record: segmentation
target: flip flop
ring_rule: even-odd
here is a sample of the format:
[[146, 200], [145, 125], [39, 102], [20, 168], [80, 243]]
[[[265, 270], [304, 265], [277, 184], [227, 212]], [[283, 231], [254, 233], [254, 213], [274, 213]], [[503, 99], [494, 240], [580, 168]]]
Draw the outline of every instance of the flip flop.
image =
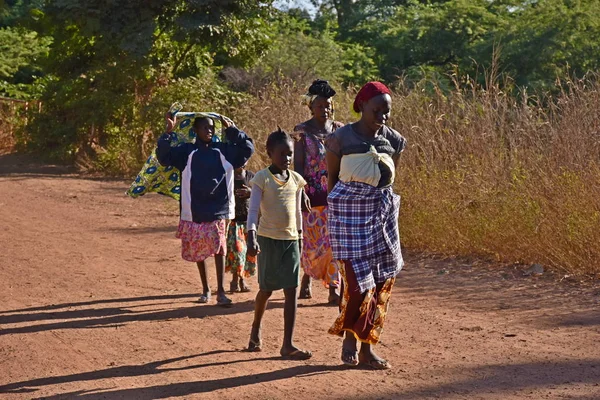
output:
[[217, 305], [221, 306], [226, 307], [232, 306], [232, 300], [227, 297], [226, 296], [224, 293], [221, 293], [217, 295]]
[[211, 293], [210, 292], [206, 292], [201, 295], [198, 300], [198, 303], [205, 304], [209, 302], [211, 297]]
[[312, 299], [312, 292], [310, 287], [301, 287], [298, 299]]
[[258, 352], [262, 351], [262, 345], [261, 340], [255, 341], [252, 339], [250, 339], [249, 342], [248, 346], [247, 351], [252, 352]]
[[342, 348], [342, 352], [341, 359], [344, 365], [355, 367], [359, 365], [358, 355], [358, 351]]
[[297, 360], [307, 360], [311, 358], [312, 357], [312, 353], [310, 351], [306, 350], [297, 349], [288, 354], [284, 354], [280, 352], [281, 356], [286, 359]]
[[241, 285], [240, 292], [244, 293], [251, 292], [251, 288], [248, 286], [244, 284], [242, 287]]
[[329, 295], [328, 300], [328, 304], [331, 305], [335, 306], [339, 306], [340, 298], [340, 296], [336, 294], [334, 295]]
[[364, 362], [360, 361], [359, 364], [360, 366], [369, 368], [375, 370], [388, 370], [392, 368], [391, 364], [386, 360], [382, 359], [371, 359], [370, 361]]

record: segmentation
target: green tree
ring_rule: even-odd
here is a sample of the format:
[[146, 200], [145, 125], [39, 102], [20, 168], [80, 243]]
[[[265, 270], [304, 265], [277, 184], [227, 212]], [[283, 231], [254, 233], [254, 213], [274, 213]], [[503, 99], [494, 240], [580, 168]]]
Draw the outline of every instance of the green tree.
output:
[[41, 68], [41, 60], [48, 54], [48, 46], [51, 41], [47, 38], [40, 38], [36, 32], [30, 31], [23, 28], [11, 28], [7, 27], [0, 29], [0, 94], [5, 96], [22, 99], [30, 99], [39, 96], [43, 87], [39, 79], [43, 76], [43, 72]]
[[494, 34], [510, 21], [507, 17], [491, 10], [492, 3], [486, 0], [451, 0], [446, 2], [433, 4], [424, 4], [416, 1], [402, 7], [397, 8], [394, 17], [384, 22], [380, 27], [376, 27], [379, 37], [375, 43], [382, 75], [388, 79], [420, 69], [431, 67], [445, 73], [458, 65], [464, 71], [471, 72], [474, 66], [473, 60], [483, 61], [480, 56], [492, 47], [495, 39]]
[[42, 37], [35, 32], [27, 28], [31, 9], [39, 2], [22, 0], [6, 1], [0, 3], [0, 95], [21, 99], [37, 98], [43, 89], [43, 81], [44, 73], [42, 64], [48, 52], [48, 47], [51, 42], [50, 38]]
[[[146, 0], [91, 2], [82, 2], [75, 0], [48, 0], [36, 12], [39, 17], [38, 31], [53, 38], [46, 70], [52, 77], [42, 97], [44, 104], [43, 113], [37, 116], [25, 141], [33, 148], [59, 159], [70, 159], [81, 152], [93, 154], [98, 149], [106, 149], [115, 140], [123, 141], [126, 136], [130, 144], [143, 153], [144, 132], [150, 130], [148, 122], [142, 119], [146, 108], [151, 104], [154, 95], [170, 84], [200, 76], [215, 77], [206, 70], [218, 64], [233, 63], [245, 66], [261, 55], [269, 38], [262, 30], [271, 11], [270, 3], [245, 0]], [[197, 97], [204, 98], [211, 91], [198, 87]], [[218, 81], [202, 79], [202, 84], [219, 86]], [[176, 99], [164, 99], [165, 104]]]
[[552, 88], [556, 79], [571, 74], [579, 78], [590, 71], [600, 71], [600, 0], [542, 0], [526, 2], [520, 7], [514, 9], [514, 23], [509, 24], [503, 32], [501, 61], [507, 73], [516, 79], [516, 84], [546, 90]]
[[377, 77], [377, 68], [368, 49], [359, 44], [353, 43], [344, 43], [336, 41], [334, 32], [328, 29], [320, 30], [312, 30], [309, 21], [305, 19], [300, 20], [285, 14], [273, 24], [276, 33], [268, 50], [265, 54], [251, 71], [252, 75], [259, 75], [259, 80], [264, 82], [274, 79], [285, 78], [303, 84], [312, 80], [316, 77], [321, 77], [338, 83], [359, 83]]

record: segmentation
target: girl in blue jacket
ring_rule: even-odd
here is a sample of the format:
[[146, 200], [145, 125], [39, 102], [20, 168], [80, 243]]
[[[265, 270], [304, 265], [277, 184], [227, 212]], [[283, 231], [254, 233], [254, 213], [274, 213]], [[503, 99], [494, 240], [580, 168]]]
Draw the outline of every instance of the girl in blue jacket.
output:
[[181, 171], [180, 220], [176, 237], [182, 240], [182, 259], [197, 263], [203, 287], [203, 292], [199, 299], [199, 303], [209, 303], [211, 292], [208, 284], [205, 260], [214, 255], [217, 275], [217, 305], [229, 306], [233, 303], [225, 294], [223, 285], [224, 277], [224, 265], [226, 249], [226, 222], [235, 218], [234, 177], [234, 170], [244, 165], [254, 152], [253, 142], [245, 133], [226, 120], [221, 119], [225, 132], [226, 142], [212, 142], [215, 131], [214, 121], [208, 117], [199, 117], [194, 120], [193, 129], [197, 137], [195, 143], [186, 143], [176, 147], [170, 147], [170, 137], [176, 122], [175, 117], [168, 113], [165, 118], [167, 123], [167, 132], [158, 138], [157, 157], [162, 166], [173, 166]]

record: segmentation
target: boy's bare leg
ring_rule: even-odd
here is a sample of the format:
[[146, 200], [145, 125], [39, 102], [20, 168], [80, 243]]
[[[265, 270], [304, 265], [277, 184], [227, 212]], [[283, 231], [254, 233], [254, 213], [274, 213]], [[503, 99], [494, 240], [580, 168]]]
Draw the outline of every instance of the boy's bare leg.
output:
[[218, 287], [217, 290], [218, 294], [225, 294], [224, 285], [223, 287], [224, 277], [224, 268], [225, 256], [223, 255], [214, 255], [216, 269], [217, 279], [217, 283]]
[[197, 262], [197, 265], [199, 272], [203, 289], [203, 294], [210, 294], [210, 289], [208, 284], [207, 275], [206, 265], [204, 261], [199, 261], [201, 262]]
[[272, 294], [272, 291], [259, 290], [256, 296], [255, 303], [254, 318], [250, 338], [250, 344], [249, 349], [252, 350], [252, 345], [260, 347], [261, 341], [261, 331], [262, 319], [268, 303], [269, 298]]
[[285, 302], [284, 305], [284, 335], [283, 344], [280, 353], [283, 356], [287, 356], [296, 359], [309, 359], [313, 354], [309, 351], [302, 350], [293, 345], [293, 333], [295, 325], [297, 306], [297, 287], [292, 288], [284, 289]]
[[217, 304], [223, 306], [228, 306], [232, 305], [232, 301], [226, 296], [223, 284], [224, 282], [224, 273], [225, 255], [215, 255], [215, 262], [217, 278], [217, 283], [218, 287], [217, 292]]
[[282, 350], [288, 353], [296, 349], [293, 345], [293, 332], [295, 324], [296, 314], [297, 308], [296, 287], [292, 288], [284, 289], [285, 302], [284, 303], [284, 336]]

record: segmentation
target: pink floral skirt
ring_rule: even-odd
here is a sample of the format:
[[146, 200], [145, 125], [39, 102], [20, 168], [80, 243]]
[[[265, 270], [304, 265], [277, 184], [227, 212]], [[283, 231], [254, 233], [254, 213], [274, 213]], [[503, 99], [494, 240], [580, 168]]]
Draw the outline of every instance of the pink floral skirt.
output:
[[215, 255], [225, 255], [226, 249], [226, 220], [223, 219], [214, 221], [201, 223], [180, 220], [176, 237], [181, 239], [182, 243], [182, 258], [187, 261], [194, 262], [199, 262]]

